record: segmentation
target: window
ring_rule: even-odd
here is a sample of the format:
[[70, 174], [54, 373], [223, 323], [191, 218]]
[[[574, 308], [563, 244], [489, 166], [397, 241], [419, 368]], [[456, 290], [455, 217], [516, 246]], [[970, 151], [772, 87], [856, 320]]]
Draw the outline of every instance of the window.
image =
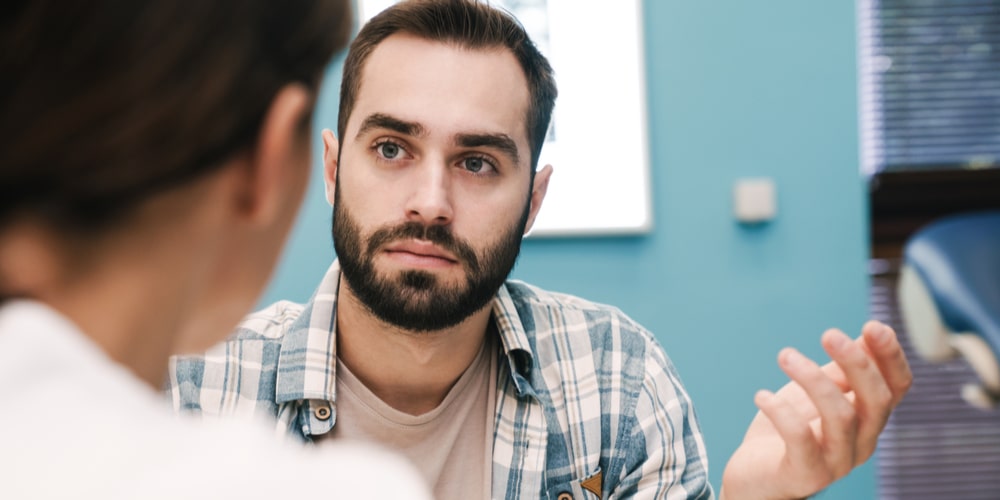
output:
[[863, 167], [867, 174], [905, 170], [971, 169], [1000, 167], [1000, 0], [859, 0], [859, 33], [860, 37]]

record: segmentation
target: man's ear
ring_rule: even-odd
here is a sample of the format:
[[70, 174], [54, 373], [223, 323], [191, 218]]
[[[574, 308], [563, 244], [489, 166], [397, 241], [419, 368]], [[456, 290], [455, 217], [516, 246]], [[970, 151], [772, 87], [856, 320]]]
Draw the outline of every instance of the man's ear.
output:
[[525, 229], [526, 235], [532, 228], [538, 213], [542, 205], [547, 189], [550, 178], [553, 172], [553, 166], [547, 165], [543, 168], [535, 173], [534, 182], [532, 188], [528, 220]]
[[324, 176], [326, 197], [329, 204], [333, 207], [335, 198], [335, 189], [338, 164], [339, 144], [332, 131], [328, 129], [324, 129], [321, 134], [324, 146], [324, 153], [323, 157], [324, 167]]
[[283, 86], [276, 94], [262, 122], [258, 139], [251, 151], [243, 188], [240, 192], [239, 211], [250, 220], [268, 223], [288, 209], [291, 204], [296, 209], [301, 202], [309, 176], [310, 164], [308, 134], [301, 125], [307, 119], [313, 104], [310, 90], [301, 84], [294, 83]]

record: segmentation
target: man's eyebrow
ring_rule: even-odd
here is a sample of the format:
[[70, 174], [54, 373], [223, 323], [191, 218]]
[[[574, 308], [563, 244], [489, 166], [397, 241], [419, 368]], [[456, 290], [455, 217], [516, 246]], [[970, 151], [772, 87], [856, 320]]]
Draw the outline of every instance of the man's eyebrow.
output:
[[508, 135], [500, 133], [493, 134], [487, 133], [482, 134], [470, 133], [464, 133], [455, 135], [455, 142], [458, 146], [469, 148], [484, 147], [488, 147], [496, 149], [508, 156], [516, 165], [520, 165], [520, 156], [515, 142]]
[[410, 122], [381, 113], [375, 113], [365, 118], [361, 125], [358, 133], [356, 137], [360, 137], [367, 132], [374, 129], [387, 129], [404, 135], [413, 136], [418, 136], [423, 135], [425, 131], [423, 126], [415, 122]]

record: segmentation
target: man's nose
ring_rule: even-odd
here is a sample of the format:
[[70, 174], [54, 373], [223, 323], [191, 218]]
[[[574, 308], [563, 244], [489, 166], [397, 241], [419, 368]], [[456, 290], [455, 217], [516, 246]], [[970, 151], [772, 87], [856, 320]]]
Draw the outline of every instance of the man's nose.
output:
[[423, 165], [417, 170], [417, 174], [412, 180], [412, 190], [406, 206], [406, 214], [407, 220], [416, 221], [426, 225], [446, 225], [451, 222], [454, 214], [451, 196], [451, 181], [447, 167], [437, 164]]

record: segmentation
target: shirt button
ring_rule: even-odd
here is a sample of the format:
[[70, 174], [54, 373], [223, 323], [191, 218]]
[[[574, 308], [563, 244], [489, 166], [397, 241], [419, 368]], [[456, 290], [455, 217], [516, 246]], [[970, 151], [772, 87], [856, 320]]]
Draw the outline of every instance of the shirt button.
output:
[[331, 415], [331, 411], [329, 407], [324, 405], [319, 407], [314, 410], [314, 415], [318, 420], [325, 421], [329, 419]]
[[568, 492], [563, 492], [558, 495], [557, 500], [573, 500], [573, 499], [572, 495]]

